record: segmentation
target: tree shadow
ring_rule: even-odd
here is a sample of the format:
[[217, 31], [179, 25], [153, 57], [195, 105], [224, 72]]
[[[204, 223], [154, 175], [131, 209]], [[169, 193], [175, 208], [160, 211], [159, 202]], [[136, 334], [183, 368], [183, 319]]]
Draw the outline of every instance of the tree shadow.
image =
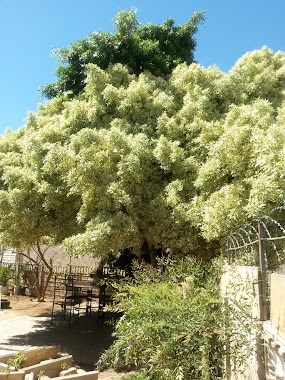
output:
[[1, 347], [17, 346], [19, 350], [28, 346], [33, 347], [59, 345], [61, 352], [67, 353], [73, 356], [75, 364], [79, 365], [84, 368], [93, 369], [103, 352], [112, 344], [113, 340], [112, 333], [114, 329], [113, 321], [118, 317], [111, 313], [105, 313], [104, 322], [98, 319], [97, 313], [92, 313], [88, 315], [83, 315], [79, 318], [72, 316], [70, 327], [68, 316], [64, 321], [61, 317], [61, 312], [54, 315], [52, 326], [50, 325], [51, 319], [51, 315], [47, 313], [39, 315], [35, 317], [35, 322], [31, 331], [26, 334], [19, 334], [7, 339], [5, 344]]

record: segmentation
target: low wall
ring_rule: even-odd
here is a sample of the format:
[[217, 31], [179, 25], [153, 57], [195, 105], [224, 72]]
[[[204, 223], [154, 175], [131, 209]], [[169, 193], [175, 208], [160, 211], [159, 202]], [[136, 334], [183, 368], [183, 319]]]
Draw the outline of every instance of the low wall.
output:
[[[235, 375], [229, 368], [229, 374], [228, 379], [253, 380], [285, 380], [285, 274], [271, 273], [269, 278], [270, 284], [270, 321], [259, 322], [262, 332], [262, 341], [258, 341], [259, 338], [253, 336], [252, 341], [256, 347], [256, 353], [250, 356], [244, 365], [248, 370], [241, 375]], [[222, 278], [221, 287], [222, 294], [231, 302], [238, 304], [245, 294], [252, 299], [251, 315], [258, 321], [260, 304], [259, 302], [258, 268], [254, 267], [228, 266]]]
[[272, 325], [270, 321], [265, 322], [263, 327], [265, 347], [266, 351], [265, 362], [266, 376], [266, 380], [285, 380], [285, 340], [280, 336]]
[[281, 274], [272, 273], [270, 277], [270, 284], [271, 314], [271, 322], [272, 326], [281, 337], [285, 340], [285, 275]]
[[283, 274], [271, 273], [270, 278], [270, 321], [265, 322], [263, 326], [265, 348], [266, 350], [265, 362], [266, 376], [266, 380], [285, 379], [285, 275]]

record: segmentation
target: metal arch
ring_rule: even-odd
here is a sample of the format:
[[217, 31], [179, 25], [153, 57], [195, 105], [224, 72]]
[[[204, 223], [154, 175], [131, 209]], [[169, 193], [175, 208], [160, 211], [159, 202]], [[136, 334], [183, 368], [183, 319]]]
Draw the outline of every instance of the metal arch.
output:
[[284, 235], [284, 239], [285, 237], [285, 229], [278, 221], [274, 219], [269, 216], [264, 216], [264, 219], [267, 219], [277, 226], [281, 231]]
[[239, 228], [238, 231], [240, 231], [244, 232], [244, 233], [248, 239], [249, 243], [247, 244], [251, 244], [252, 242], [250, 235], [244, 228]]
[[228, 235], [228, 239], [230, 239], [233, 244], [233, 248], [229, 248], [234, 251], [237, 249], [238, 249], [235, 244], [236, 243], [231, 234], [229, 237]]
[[[253, 219], [253, 220], [242, 227], [239, 228], [228, 237], [228, 250], [234, 252], [236, 256], [244, 248], [246, 249], [248, 254], [248, 248], [251, 247], [252, 257], [256, 263], [257, 258], [255, 254], [254, 249], [255, 244], [267, 241], [271, 243], [273, 248], [276, 255], [278, 265], [282, 264], [281, 263], [281, 256], [277, 246], [273, 241], [281, 240], [285, 240], [285, 227], [278, 221], [278, 216], [281, 212], [285, 210], [285, 203], [280, 206], [274, 208], [270, 213], [265, 216], [261, 216], [258, 218]], [[260, 236], [258, 231], [260, 227], [256, 226], [262, 226], [263, 232], [262, 236]], [[264, 257], [265, 263], [267, 266], [267, 257], [264, 250]], [[279, 231], [281, 232], [281, 236], [275, 236]], [[279, 214], [274, 217], [274, 212], [278, 212]], [[274, 231], [271, 226], [275, 226]]]
[[[280, 237], [272, 237], [268, 232], [269, 238], [265, 238], [262, 240], [267, 241], [269, 241], [272, 245], [277, 257], [277, 260], [279, 267], [281, 263], [281, 258], [276, 245], [274, 242], [274, 241], [282, 239], [285, 239], [285, 235]], [[285, 232], [285, 228], [284, 230], [280, 223], [273, 219], [268, 216], [265, 216], [262, 218], [267, 219], [277, 226], [279, 229], [281, 226], [281, 230], [284, 234]]]
[[276, 211], [280, 211], [285, 209], [285, 204], [284, 204], [280, 206], [279, 206], [274, 209], [273, 208], [269, 214], [270, 215], [271, 215]]
[[[248, 248], [250, 245], [250, 240], [249, 238], [249, 243], [247, 243], [244, 239], [243, 235], [241, 233], [237, 232], [237, 233], [241, 238], [243, 242], [244, 246], [245, 244], [245, 248], [247, 255], [246, 254], [247, 258], [247, 265], [249, 265], [249, 259]], [[243, 231], [240, 227], [238, 230], [238, 231], [242, 230]]]
[[[252, 258], [254, 262], [255, 265], [256, 263], [256, 258], [255, 258], [253, 246], [256, 242], [256, 241], [251, 240], [251, 236], [245, 228], [239, 228], [238, 231], [240, 230], [241, 231], [245, 234], [248, 240], [248, 246], [250, 247], [251, 255], [252, 256], [251, 259], [250, 258], [248, 253], [247, 258], [247, 266], [249, 262], [249, 261], [253, 261], [251, 260]], [[253, 226], [252, 226], [248, 224], [251, 230]], [[249, 253], [249, 251], [247, 247], [247, 252]]]

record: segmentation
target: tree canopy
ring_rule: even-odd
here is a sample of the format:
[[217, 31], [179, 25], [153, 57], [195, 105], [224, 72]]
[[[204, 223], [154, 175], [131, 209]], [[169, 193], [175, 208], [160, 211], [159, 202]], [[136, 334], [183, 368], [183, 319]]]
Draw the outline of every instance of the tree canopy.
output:
[[195, 12], [187, 23], [181, 26], [174, 26], [174, 19], [168, 19], [161, 25], [148, 24], [141, 26], [136, 16], [136, 12], [133, 8], [131, 11], [120, 11], [115, 18], [116, 31], [112, 33], [102, 32], [93, 32], [87, 38], [79, 40], [68, 48], [56, 49], [54, 53], [62, 64], [57, 67], [56, 74], [58, 78], [54, 83], [43, 86], [41, 90], [43, 95], [50, 99], [66, 92], [76, 95], [82, 91], [85, 85], [86, 73], [86, 65], [93, 63], [104, 69], [113, 64], [120, 63], [128, 66], [132, 73], [138, 75], [144, 71], [148, 71], [153, 74], [159, 76], [169, 75], [174, 67], [183, 62], [189, 64], [193, 62], [193, 55], [196, 44], [194, 37], [199, 24], [203, 21], [203, 12]]
[[213, 66], [206, 69], [195, 63], [178, 65], [167, 79], [146, 72], [136, 75], [120, 63], [104, 69], [89, 63], [85, 89], [79, 96], [70, 100], [66, 94], [40, 106], [37, 113], [30, 113], [25, 130], [3, 134], [0, 139], [1, 192], [0, 239], [15, 245], [19, 239], [27, 240], [30, 235], [50, 236], [64, 244], [73, 255], [89, 254], [103, 256], [130, 247], [140, 246], [147, 242], [149, 247], [168, 247], [175, 253], [205, 255], [206, 245], [215, 255], [216, 242], [251, 218], [264, 213], [284, 201], [285, 132], [284, 128], [285, 112], [284, 92], [285, 78], [285, 55], [281, 52], [274, 53], [267, 47], [244, 55], [227, 74]]

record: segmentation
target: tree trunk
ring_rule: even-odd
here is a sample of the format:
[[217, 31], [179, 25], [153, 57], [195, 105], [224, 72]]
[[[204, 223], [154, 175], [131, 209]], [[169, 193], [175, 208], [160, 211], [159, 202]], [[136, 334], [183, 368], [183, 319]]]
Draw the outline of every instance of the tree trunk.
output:
[[44, 299], [43, 291], [44, 283], [44, 269], [43, 265], [39, 265], [38, 272], [37, 290], [37, 298], [38, 302], [42, 302]]
[[43, 281], [41, 289], [42, 289], [41, 295], [41, 299], [38, 301], [40, 302], [44, 301], [45, 296], [48, 285], [53, 273], [53, 272], [52, 268], [48, 268], [48, 272], [47, 277], [44, 282], [44, 272], [43, 275]]
[[157, 266], [157, 254], [156, 250], [152, 244], [148, 244], [148, 250], [150, 257], [151, 264], [155, 269]]
[[[43, 251], [41, 245], [37, 242], [35, 251], [37, 255], [36, 259], [31, 258], [30, 255], [25, 255], [27, 254], [22, 253], [22, 255], [28, 258], [33, 268], [33, 272], [30, 273], [31, 278], [35, 279], [34, 281], [31, 279], [29, 288], [32, 296], [36, 297], [38, 302], [44, 302], [45, 295], [48, 285], [53, 273], [52, 261], [50, 259], [50, 263], [48, 263], [44, 255], [48, 248]], [[29, 277], [28, 280], [29, 282]]]

